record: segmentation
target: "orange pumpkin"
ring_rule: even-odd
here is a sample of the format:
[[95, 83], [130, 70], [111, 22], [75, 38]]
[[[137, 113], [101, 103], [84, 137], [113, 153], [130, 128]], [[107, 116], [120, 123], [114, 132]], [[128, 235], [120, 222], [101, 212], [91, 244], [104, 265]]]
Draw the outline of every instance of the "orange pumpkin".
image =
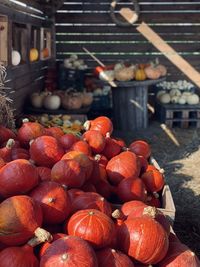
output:
[[37, 61], [39, 57], [39, 54], [37, 49], [35, 48], [31, 48], [30, 51], [29, 58], [31, 62]]

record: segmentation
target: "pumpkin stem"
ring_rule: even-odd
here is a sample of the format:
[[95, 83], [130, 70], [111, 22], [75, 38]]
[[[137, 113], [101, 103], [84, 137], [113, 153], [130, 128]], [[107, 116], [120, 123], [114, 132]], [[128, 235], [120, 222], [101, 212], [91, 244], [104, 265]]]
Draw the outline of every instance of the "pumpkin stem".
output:
[[37, 238], [42, 242], [48, 241], [48, 242], [52, 241], [53, 238], [51, 234], [47, 231], [46, 230], [39, 227], [35, 230], [35, 231], [34, 233]]
[[28, 245], [34, 248], [35, 247], [40, 244], [44, 242], [37, 237], [34, 237], [28, 241], [27, 244]]
[[122, 147], [122, 151], [130, 151], [130, 148], [124, 147]]
[[89, 120], [85, 122], [83, 126], [86, 131], [88, 131], [90, 128], [90, 124], [91, 124]]
[[125, 220], [126, 218], [126, 216], [118, 209], [117, 209], [113, 211], [112, 216], [114, 219]]
[[6, 148], [10, 149], [14, 146], [15, 142], [14, 139], [9, 139], [6, 144]]
[[50, 197], [49, 199], [48, 197], [48, 202], [51, 203], [55, 202], [56, 198], [54, 198]]
[[68, 259], [68, 255], [69, 254], [66, 253], [62, 254], [61, 259], [62, 261], [66, 261]]
[[25, 119], [22, 119], [23, 124], [24, 123], [29, 122], [29, 119], [27, 118], [23, 118]]
[[110, 138], [110, 133], [108, 131], [106, 134], [106, 138]]
[[96, 162], [97, 160], [97, 162], [101, 159], [101, 155], [100, 154], [96, 154], [94, 158]]
[[156, 218], [156, 216], [158, 213], [156, 208], [151, 206], [147, 206], [149, 207], [145, 207], [143, 211], [143, 215], [147, 215], [154, 219]]
[[159, 198], [159, 194], [156, 192], [154, 192], [152, 193], [155, 198]]
[[96, 214], [95, 213], [94, 211], [91, 211], [87, 214], [92, 215]]

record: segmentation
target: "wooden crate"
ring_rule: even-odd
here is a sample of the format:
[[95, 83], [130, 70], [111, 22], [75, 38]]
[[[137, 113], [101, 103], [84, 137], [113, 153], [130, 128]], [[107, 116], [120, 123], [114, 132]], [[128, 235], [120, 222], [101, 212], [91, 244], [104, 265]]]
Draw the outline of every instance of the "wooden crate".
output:
[[184, 104], [186, 105], [174, 104], [163, 104], [159, 102], [156, 102], [155, 109], [156, 116], [159, 121], [166, 124], [170, 128], [174, 127], [187, 128], [191, 127], [200, 128], [200, 104], [196, 105], [192, 105]]

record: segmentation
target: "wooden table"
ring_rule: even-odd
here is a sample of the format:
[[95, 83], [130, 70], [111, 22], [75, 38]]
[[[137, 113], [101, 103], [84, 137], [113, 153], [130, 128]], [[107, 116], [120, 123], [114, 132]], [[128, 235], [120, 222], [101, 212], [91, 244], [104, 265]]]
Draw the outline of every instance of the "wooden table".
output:
[[117, 86], [118, 87], [112, 88], [113, 102], [114, 127], [119, 130], [124, 131], [130, 131], [141, 128], [148, 128], [148, 111], [147, 107], [148, 99], [148, 87], [157, 83], [161, 82], [165, 80], [165, 78], [161, 79], [153, 80], [138, 81], [120, 82], [116, 82]]

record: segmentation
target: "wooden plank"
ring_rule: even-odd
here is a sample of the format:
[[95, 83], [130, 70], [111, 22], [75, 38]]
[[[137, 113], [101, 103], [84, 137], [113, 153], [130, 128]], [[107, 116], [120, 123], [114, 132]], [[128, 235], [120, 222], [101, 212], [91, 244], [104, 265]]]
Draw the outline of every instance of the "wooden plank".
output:
[[[61, 24], [60, 22], [56, 21], [56, 32], [59, 33], [73, 33], [71, 34], [80, 33], [100, 33], [104, 34], [105, 33], [109, 34], [110, 33], [115, 34], [120, 33], [133, 33], [133, 35], [138, 35], [137, 30], [136, 32], [136, 27], [118, 27], [113, 23], [104, 23], [102, 20], [102, 23], [96, 23], [88, 25], [87, 23], [87, 25], [83, 23], [79, 24], [76, 27], [76, 24], [73, 25], [68, 23]], [[199, 34], [199, 29], [200, 23], [199, 23], [192, 25], [189, 22], [184, 24], [180, 24], [168, 22], [167, 24], [163, 23], [155, 24], [149, 23], [149, 24], [156, 32], [164, 34], [172, 33], [180, 35], [181, 33], [186, 34], [196, 33]], [[139, 26], [139, 23], [136, 23], [135, 26]]]
[[[63, 43], [57, 43], [56, 47], [59, 52], [63, 52], [67, 51], [72, 53], [82, 51], [82, 48], [85, 44], [90, 51], [97, 52], [111, 52], [113, 53], [118, 52], [122, 53], [135, 52], [139, 52], [143, 53], [145, 51], [146, 53], [150, 53], [157, 52], [157, 49], [150, 44], [152, 43], [133, 43], [125, 44], [121, 43], [110, 44], [109, 42], [104, 44], [100, 43], [94, 43], [81, 44], [81, 41], [80, 43], [75, 45]], [[200, 47], [199, 43], [192, 43], [186, 44], [188, 43], [183, 43], [179, 44], [171, 43], [171, 47], [173, 47], [177, 52], [190, 53], [198, 52], [200, 51]]]
[[8, 27], [8, 18], [5, 16], [0, 16], [0, 37], [1, 41], [0, 46], [0, 61], [3, 62], [3, 63], [6, 67], [8, 63], [8, 32], [9, 25]]
[[[199, 1], [193, 2], [186, 1], [185, 3], [182, 1], [172, 1], [165, 1], [163, 4], [163, 1], [160, 1], [155, 4], [155, 1], [152, 1], [152, 3], [147, 2], [139, 1], [139, 5], [141, 10], [149, 10], [162, 9], [169, 10], [167, 9], [188, 10], [196, 10], [200, 6], [200, 2]], [[96, 11], [94, 10], [108, 11], [110, 8], [110, 1], [98, 2], [93, 1], [93, 2], [89, 1], [81, 2], [75, 2], [71, 3], [69, 2], [64, 4], [58, 11], [73, 10], [81, 10], [85, 11], [89, 10]], [[118, 2], [117, 7], [125, 6], [128, 7], [133, 7], [133, 4], [128, 1], [126, 2]]]
[[[73, 34], [74, 33], [61, 33], [57, 32], [56, 37], [56, 42], [70, 42], [73, 44], [76, 42], [107, 42], [122, 42], [127, 43], [128, 41], [132, 42], [136, 41], [134, 42], [148, 43], [148, 41], [144, 40], [143, 36], [139, 33], [134, 34], [129, 32], [123, 33], [110, 33], [110, 34], [105, 32], [103, 33], [97, 33], [90, 31], [92, 32], [85, 33], [77, 32]], [[179, 43], [184, 42], [192, 43], [195, 42], [199, 43], [200, 41], [200, 34], [196, 33], [192, 33], [186, 34], [182, 33], [176, 34], [172, 32], [171, 34], [169, 33], [159, 33], [159, 35], [163, 38], [165, 38], [166, 42], [170, 43], [177, 42]]]
[[200, 73], [193, 68], [190, 64], [179, 55], [177, 54], [175, 50], [165, 43], [163, 39], [157, 35], [149, 26], [144, 23], [143, 23], [136, 29], [142, 34], [159, 50], [175, 65], [190, 79], [199, 87], [200, 87]]
[[[81, 13], [77, 15], [76, 13], [71, 13], [67, 14], [67, 21], [66, 19], [66, 15], [58, 13], [56, 17], [56, 20], [60, 23], [71, 23], [100, 23], [102, 22], [107, 23], [113, 23], [111, 18], [109, 14], [95, 13], [95, 17], [93, 13], [89, 13], [87, 14]], [[150, 13], [144, 13], [146, 14], [141, 14], [139, 17], [139, 22], [146, 21], [144, 22], [156, 23], [160, 23], [169, 22], [169, 14], [162, 14], [159, 16], [158, 14]], [[199, 21], [199, 14], [195, 13], [191, 15], [190, 13], [189, 16], [189, 22], [188, 19], [188, 15], [183, 13], [179, 13], [181, 14], [170, 14], [170, 22], [173, 23], [177, 22], [182, 23], [187, 22], [191, 23], [193, 22], [194, 23]], [[119, 14], [119, 18], [121, 17]]]

